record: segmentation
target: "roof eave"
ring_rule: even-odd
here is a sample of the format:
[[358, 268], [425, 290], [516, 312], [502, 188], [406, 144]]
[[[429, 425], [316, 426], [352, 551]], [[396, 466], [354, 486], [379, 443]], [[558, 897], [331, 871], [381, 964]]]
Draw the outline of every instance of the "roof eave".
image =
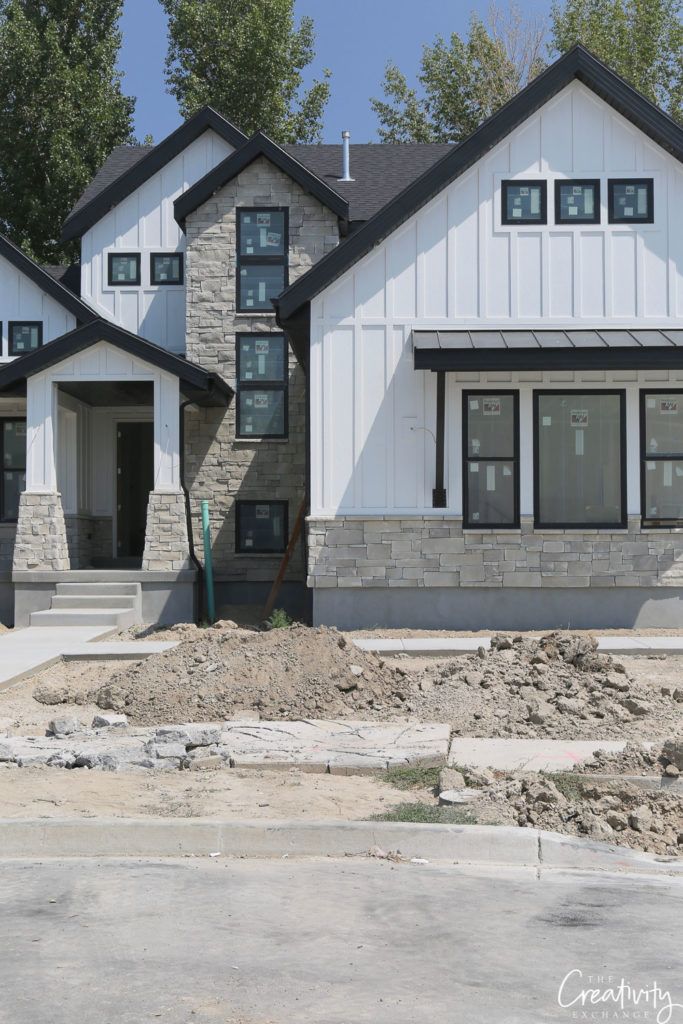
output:
[[0, 235], [0, 254], [41, 289], [75, 317], [78, 323], [86, 323], [98, 317], [95, 311], [60, 282], [51, 276], [40, 266], [12, 242], [3, 235]]

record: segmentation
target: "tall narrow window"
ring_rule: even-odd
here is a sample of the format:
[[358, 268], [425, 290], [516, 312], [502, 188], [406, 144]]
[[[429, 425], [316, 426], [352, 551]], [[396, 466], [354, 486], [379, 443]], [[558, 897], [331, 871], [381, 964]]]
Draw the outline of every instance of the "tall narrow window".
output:
[[259, 438], [285, 438], [287, 434], [287, 344], [283, 334], [238, 334], [237, 342], [237, 437], [242, 439]]
[[620, 391], [536, 392], [534, 396], [535, 484], [535, 518], [537, 526], [555, 528], [618, 528], [626, 525], [625, 426], [624, 393]]
[[463, 398], [463, 460], [464, 526], [469, 528], [506, 526], [515, 527], [519, 524], [519, 417], [517, 392], [465, 392]]
[[683, 526], [683, 391], [657, 391], [652, 392], [641, 392], [641, 496], [643, 525], [651, 526]]
[[43, 325], [42, 321], [28, 322], [14, 322], [10, 321], [8, 325], [9, 345], [9, 355], [14, 356], [20, 356], [40, 348], [43, 342]]
[[288, 212], [286, 208], [238, 208], [237, 213], [237, 268], [238, 290], [237, 307], [239, 312], [273, 312], [271, 300], [279, 295], [287, 285], [288, 231]]
[[2, 475], [0, 479], [0, 517], [4, 522], [17, 520], [20, 494], [25, 490], [26, 468], [26, 424], [24, 420], [14, 419], [1, 419], [0, 424], [0, 453], [2, 460]]

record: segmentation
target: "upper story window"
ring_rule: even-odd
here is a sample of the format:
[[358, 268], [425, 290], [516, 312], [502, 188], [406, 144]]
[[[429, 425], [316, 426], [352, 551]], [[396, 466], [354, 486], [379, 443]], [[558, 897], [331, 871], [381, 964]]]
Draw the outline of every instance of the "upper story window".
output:
[[519, 417], [517, 392], [465, 392], [463, 396], [463, 451], [464, 527], [471, 528], [502, 526], [515, 527], [519, 521]]
[[237, 277], [238, 283], [237, 308], [239, 312], [273, 312], [271, 300], [279, 295], [287, 285], [288, 241], [288, 212], [286, 208], [238, 208], [237, 213]]
[[22, 322], [10, 321], [8, 326], [9, 346], [9, 356], [20, 356], [40, 348], [43, 342], [43, 323], [39, 321]]
[[596, 224], [600, 223], [600, 181], [596, 179], [584, 179], [567, 181], [555, 180], [555, 221], [560, 224], [583, 223]]
[[520, 224], [545, 224], [547, 220], [547, 187], [545, 181], [533, 180], [508, 180], [502, 182], [502, 206], [501, 217], [502, 223], [507, 225]]
[[5, 521], [17, 520], [20, 494], [25, 490], [26, 462], [26, 421], [18, 419], [2, 419], [0, 423], [0, 457], [2, 461], [2, 474], [0, 478], [0, 520]]
[[165, 254], [153, 253], [150, 257], [150, 284], [159, 286], [170, 285], [183, 285], [183, 253], [173, 253]]
[[641, 482], [642, 518], [644, 526], [680, 526], [683, 522], [683, 391], [654, 391], [641, 394]]
[[626, 223], [654, 223], [654, 186], [653, 179], [613, 179], [608, 182], [609, 196], [609, 222], [613, 224]]
[[236, 434], [238, 438], [285, 438], [287, 434], [287, 344], [283, 334], [238, 334], [237, 339], [237, 420]]
[[128, 285], [139, 286], [141, 282], [141, 258], [139, 253], [108, 253], [108, 286], [123, 286]]

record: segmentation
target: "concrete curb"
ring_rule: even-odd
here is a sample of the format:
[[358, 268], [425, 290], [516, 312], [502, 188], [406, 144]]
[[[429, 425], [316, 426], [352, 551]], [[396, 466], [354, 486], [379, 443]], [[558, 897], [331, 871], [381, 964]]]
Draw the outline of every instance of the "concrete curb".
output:
[[417, 858], [466, 865], [490, 865], [533, 868], [539, 871], [553, 869], [621, 872], [683, 876], [683, 860], [667, 860], [602, 843], [534, 830], [499, 826], [439, 825], [381, 822], [303, 822], [292, 820], [257, 821], [253, 820], [215, 821], [204, 819], [103, 819], [50, 819], [0, 820], [0, 857], [11, 859], [106, 857], [162, 858], [184, 856], [206, 857], [215, 854], [237, 858], [332, 857], [363, 856], [375, 845], [386, 851], [400, 851], [405, 859]]

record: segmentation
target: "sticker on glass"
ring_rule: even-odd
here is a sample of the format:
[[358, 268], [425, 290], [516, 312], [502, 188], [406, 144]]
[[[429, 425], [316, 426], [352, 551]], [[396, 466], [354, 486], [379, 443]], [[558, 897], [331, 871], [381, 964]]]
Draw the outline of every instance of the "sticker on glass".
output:
[[486, 491], [492, 492], [496, 490], [496, 471], [495, 466], [489, 465], [486, 469]]
[[660, 402], [660, 414], [665, 415], [674, 415], [678, 414], [678, 401], [674, 399], [662, 399]]
[[589, 418], [589, 414], [588, 410], [582, 409], [573, 409], [570, 413], [570, 420], [571, 426], [579, 428], [588, 426]]
[[262, 227], [270, 227], [271, 223], [271, 213], [257, 213], [256, 220], [257, 226]]
[[255, 505], [255, 519], [268, 519], [270, 516], [270, 505]]
[[269, 402], [269, 396], [266, 394], [259, 394], [254, 394], [254, 409], [264, 409], [268, 408]]
[[501, 413], [501, 400], [498, 398], [484, 398], [482, 404], [482, 411], [484, 416], [499, 416]]
[[254, 350], [256, 355], [269, 355], [269, 340], [259, 340], [255, 342]]

